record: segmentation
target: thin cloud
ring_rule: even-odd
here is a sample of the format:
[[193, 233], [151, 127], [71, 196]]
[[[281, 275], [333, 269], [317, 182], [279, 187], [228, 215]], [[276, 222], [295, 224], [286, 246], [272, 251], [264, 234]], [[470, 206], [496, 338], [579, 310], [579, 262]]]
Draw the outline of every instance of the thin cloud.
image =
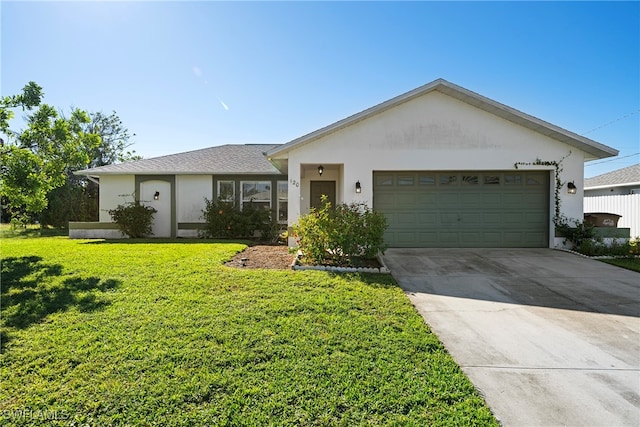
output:
[[[208, 80], [203, 78], [203, 72], [201, 68], [197, 66], [193, 65], [192, 70], [195, 76], [203, 80], [201, 80], [205, 86], [208, 86], [209, 84]], [[223, 101], [216, 95], [214, 95], [226, 112], [230, 110], [227, 104]]]
[[229, 108], [219, 97], [218, 100], [222, 106], [226, 111], [229, 111]]

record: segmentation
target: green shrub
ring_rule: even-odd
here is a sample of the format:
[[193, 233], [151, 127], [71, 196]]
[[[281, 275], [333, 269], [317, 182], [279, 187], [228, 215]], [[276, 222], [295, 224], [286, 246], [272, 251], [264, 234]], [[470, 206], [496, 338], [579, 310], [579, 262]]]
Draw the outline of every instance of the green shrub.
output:
[[598, 236], [593, 225], [577, 220], [569, 220], [561, 216], [560, 220], [556, 219], [556, 235], [565, 238], [571, 245], [571, 249], [588, 256], [600, 256], [633, 257], [637, 256], [639, 252], [637, 240], [626, 241], [626, 239], [615, 239], [609, 244], [604, 243], [602, 238]]
[[120, 205], [115, 209], [107, 211], [120, 230], [123, 234], [132, 238], [141, 238], [152, 234], [152, 226], [153, 216], [157, 211], [155, 208], [141, 204], [138, 200], [127, 203], [124, 205]]
[[245, 207], [242, 211], [232, 203], [220, 200], [214, 201], [205, 198], [205, 208], [203, 211], [203, 215], [206, 225], [203, 231], [204, 237], [211, 238], [220, 238], [235, 239], [246, 238], [253, 239], [257, 233], [262, 241], [272, 242], [276, 240], [278, 234], [277, 225], [271, 218], [271, 211], [263, 209], [255, 208], [252, 203]]
[[386, 248], [383, 237], [387, 224], [386, 218], [380, 213], [373, 211], [365, 203], [339, 204], [334, 209], [324, 196], [323, 200], [323, 207], [319, 209], [312, 209], [308, 215], [302, 216], [294, 227], [297, 242], [301, 251], [308, 260], [319, 265], [328, 261], [342, 265], [353, 265], [356, 259], [361, 258], [369, 259], [375, 257], [378, 252], [383, 252]]
[[556, 218], [556, 228], [560, 236], [566, 238], [571, 244], [573, 249], [578, 250], [583, 247], [588, 248], [599, 243], [593, 225], [576, 219], [570, 220], [564, 217]]

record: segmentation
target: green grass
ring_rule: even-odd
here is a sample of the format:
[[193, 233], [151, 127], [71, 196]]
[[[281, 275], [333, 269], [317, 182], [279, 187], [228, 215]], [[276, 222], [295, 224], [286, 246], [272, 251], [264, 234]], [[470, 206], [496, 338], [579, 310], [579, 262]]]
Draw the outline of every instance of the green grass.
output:
[[613, 258], [611, 259], [601, 259], [603, 262], [617, 266], [634, 271], [640, 272], [640, 258]]
[[329, 273], [230, 269], [221, 264], [245, 246], [241, 244], [194, 241], [154, 243], [144, 242], [106, 242], [50, 237], [2, 238], [2, 354], [0, 358], [0, 425], [220, 425], [224, 426], [379, 425], [498, 425], [484, 402], [390, 277], [379, 275], [333, 275]]

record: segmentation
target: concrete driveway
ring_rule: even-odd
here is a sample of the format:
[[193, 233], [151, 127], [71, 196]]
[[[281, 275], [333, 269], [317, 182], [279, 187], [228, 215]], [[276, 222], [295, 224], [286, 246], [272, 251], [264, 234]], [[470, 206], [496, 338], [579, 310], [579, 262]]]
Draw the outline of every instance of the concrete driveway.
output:
[[482, 394], [498, 420], [505, 426], [640, 426], [640, 274], [568, 253], [546, 249], [389, 249], [383, 258], [419, 312]]

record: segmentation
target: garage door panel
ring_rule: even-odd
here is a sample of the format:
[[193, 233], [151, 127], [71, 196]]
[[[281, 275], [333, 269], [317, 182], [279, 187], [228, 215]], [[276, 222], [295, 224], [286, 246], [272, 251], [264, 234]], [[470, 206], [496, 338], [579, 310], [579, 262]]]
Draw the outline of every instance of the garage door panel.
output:
[[481, 231], [469, 232], [467, 232], [461, 231], [458, 236], [460, 242], [465, 242], [470, 245], [474, 246], [478, 245], [483, 242], [482, 233]]
[[478, 206], [484, 203], [483, 196], [476, 192], [472, 193], [466, 193], [462, 194], [459, 200], [461, 206], [467, 206], [473, 208]]
[[394, 199], [394, 194], [383, 193], [381, 192], [376, 194], [376, 201], [377, 209], [383, 211], [389, 211], [395, 206]]
[[499, 226], [504, 220], [503, 215], [498, 212], [484, 212], [482, 216], [485, 227], [489, 226], [494, 227]]
[[402, 208], [402, 207], [415, 208], [417, 201], [417, 194], [413, 193], [401, 193], [396, 193], [394, 202], [397, 207]]
[[522, 205], [526, 200], [523, 193], [504, 193], [502, 200], [502, 206], [506, 208], [511, 206], [518, 207]]
[[502, 206], [502, 194], [484, 193], [482, 199], [482, 204], [485, 206]]
[[435, 206], [438, 202], [438, 195], [434, 192], [428, 192], [424, 191], [418, 193], [416, 198], [416, 202], [418, 207], [428, 208], [430, 206]]
[[418, 212], [417, 215], [417, 219], [420, 224], [436, 224], [438, 220], [438, 213], [436, 212]]
[[442, 193], [437, 195], [437, 201], [438, 207], [442, 208], [456, 204], [458, 204], [459, 200], [459, 195], [455, 193], [447, 192], [446, 193]]
[[502, 234], [504, 233], [498, 232], [483, 232], [482, 236], [483, 238], [483, 246], [486, 247], [493, 247], [498, 245], [501, 244], [502, 240]]
[[549, 207], [549, 171], [519, 173], [495, 171], [479, 172], [428, 172], [396, 172], [374, 173], [374, 208], [387, 216], [389, 226], [385, 238], [388, 245], [399, 247], [548, 247]]
[[516, 211], [516, 212], [511, 211], [502, 213], [498, 212], [493, 214], [498, 222], [513, 225], [521, 225], [527, 222], [526, 213]]
[[418, 243], [416, 236], [414, 232], [406, 231], [408, 232], [400, 232], [394, 233], [394, 238], [399, 244], [404, 245], [413, 245], [417, 243]]

